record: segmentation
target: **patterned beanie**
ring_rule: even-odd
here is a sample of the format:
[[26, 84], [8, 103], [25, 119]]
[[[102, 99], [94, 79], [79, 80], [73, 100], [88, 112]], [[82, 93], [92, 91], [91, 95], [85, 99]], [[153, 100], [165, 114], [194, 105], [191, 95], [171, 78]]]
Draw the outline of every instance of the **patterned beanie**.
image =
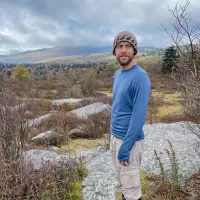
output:
[[129, 42], [133, 47], [135, 51], [134, 50], [134, 55], [138, 54], [137, 53], [137, 40], [135, 36], [131, 33], [127, 31], [123, 31], [119, 33], [118, 33], [115, 38], [113, 42], [113, 54], [114, 56], [115, 49], [118, 44], [123, 41], [125, 42]]

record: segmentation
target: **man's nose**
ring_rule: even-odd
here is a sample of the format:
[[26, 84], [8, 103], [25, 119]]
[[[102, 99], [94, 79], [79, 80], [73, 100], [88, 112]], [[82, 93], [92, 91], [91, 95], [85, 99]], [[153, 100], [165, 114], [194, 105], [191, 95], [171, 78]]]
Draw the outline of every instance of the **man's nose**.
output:
[[121, 50], [123, 51], [121, 52], [126, 52], [126, 47], [124, 45]]

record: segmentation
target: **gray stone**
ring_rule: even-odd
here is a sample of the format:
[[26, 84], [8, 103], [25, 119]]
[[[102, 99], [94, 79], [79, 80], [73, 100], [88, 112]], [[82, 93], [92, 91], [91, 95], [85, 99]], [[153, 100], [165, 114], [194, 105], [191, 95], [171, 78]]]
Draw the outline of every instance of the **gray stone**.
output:
[[[200, 157], [196, 155], [195, 148], [195, 144], [199, 141], [197, 137], [188, 130], [186, 124], [182, 122], [177, 123], [167, 124], [161, 124], [145, 125], [144, 128], [145, 134], [144, 153], [142, 159], [142, 164], [141, 168], [146, 171], [151, 173], [160, 174], [160, 170], [154, 155], [154, 150], [156, 150], [161, 158], [165, 169], [166, 175], [170, 178], [171, 170], [170, 172], [171, 165], [168, 157], [166, 153], [165, 154], [165, 149], [170, 149], [167, 140], [171, 141], [177, 157], [178, 165], [183, 176], [181, 178], [181, 184], [187, 178], [188, 178], [193, 174], [199, 172], [200, 162]], [[85, 200], [115, 200], [115, 188], [117, 187], [117, 183], [114, 168], [112, 161], [111, 152], [105, 148], [101, 147], [102, 148], [98, 148], [90, 150], [80, 150], [76, 153], [84, 160], [87, 165], [88, 169], [88, 175], [84, 183], [83, 194]]]
[[55, 146], [52, 146], [47, 150], [52, 151], [58, 151], [59, 149], [59, 148]]
[[85, 134], [84, 135], [84, 131], [77, 128], [74, 128], [76, 129], [71, 129], [73, 130], [69, 131], [68, 135], [70, 136], [68, 137], [75, 138], [83, 138]]
[[109, 151], [104, 147], [100, 147], [90, 150], [82, 151], [78, 151], [78, 155], [86, 162], [88, 169], [88, 175], [83, 184], [85, 186], [82, 191], [84, 198], [84, 200], [115, 200], [115, 188], [117, 185], [114, 168], [111, 158], [111, 152]]
[[62, 99], [56, 100], [52, 100], [52, 105], [61, 105], [65, 103], [73, 104], [74, 103], [78, 103], [84, 99], [69, 98], [67, 99]]
[[44, 115], [29, 121], [28, 124], [29, 127], [36, 127], [41, 125], [50, 119], [51, 119], [52, 115], [53, 114], [47, 114], [45, 115]]
[[35, 144], [39, 144], [43, 145], [50, 144], [54, 144], [56, 145], [61, 139], [61, 135], [55, 132], [51, 131], [48, 131], [41, 133], [31, 139], [31, 141]]
[[35, 170], [39, 170], [46, 166], [51, 165], [51, 164], [56, 166], [59, 167], [61, 166], [63, 162], [73, 162], [73, 157], [68, 155], [60, 155], [55, 152], [51, 151], [43, 150], [32, 149], [34, 150], [31, 150], [24, 152], [24, 157], [26, 162], [32, 164]]
[[109, 111], [110, 107], [109, 104], [105, 104], [101, 102], [96, 102], [98, 103], [94, 103], [78, 109], [72, 111], [70, 112], [76, 115], [76, 116], [80, 118], [84, 118], [87, 119], [88, 117], [89, 116], [93, 114], [97, 114], [102, 112], [105, 111]]
[[181, 178], [182, 182], [200, 169], [200, 157], [197, 155], [195, 147], [198, 141], [200, 142], [196, 135], [192, 134], [188, 129], [186, 123], [182, 122], [177, 123], [165, 124], [161, 124], [145, 125], [144, 128], [145, 135], [144, 150], [142, 162], [142, 169], [152, 173], [159, 174], [160, 170], [157, 162], [155, 158], [154, 149], [157, 152], [159, 157], [160, 157], [164, 167], [166, 175], [170, 178], [171, 172], [171, 163], [165, 149], [171, 150], [167, 140], [171, 141], [176, 156], [178, 165], [182, 176]]

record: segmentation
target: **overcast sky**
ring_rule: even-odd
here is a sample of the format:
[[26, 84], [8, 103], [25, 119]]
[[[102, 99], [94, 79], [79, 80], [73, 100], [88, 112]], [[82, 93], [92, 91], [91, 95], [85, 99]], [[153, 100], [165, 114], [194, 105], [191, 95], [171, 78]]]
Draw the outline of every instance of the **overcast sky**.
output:
[[[168, 10], [168, 4], [172, 9], [175, 5], [177, 0], [0, 0], [0, 54], [8, 54], [33, 49], [54, 47], [60, 45], [67, 45], [69, 46], [78, 45], [100, 46], [111, 46], [114, 36], [120, 31], [125, 30], [133, 32], [137, 36], [139, 46], [143, 46], [166, 47], [169, 41], [169, 38], [162, 27], [161, 23], [170, 29], [170, 24], [169, 19], [172, 18], [170, 13]], [[192, 0], [189, 8], [192, 13], [192, 18], [198, 22], [200, 8], [199, 0]], [[185, 0], [180, 0], [181, 4], [184, 4]]]

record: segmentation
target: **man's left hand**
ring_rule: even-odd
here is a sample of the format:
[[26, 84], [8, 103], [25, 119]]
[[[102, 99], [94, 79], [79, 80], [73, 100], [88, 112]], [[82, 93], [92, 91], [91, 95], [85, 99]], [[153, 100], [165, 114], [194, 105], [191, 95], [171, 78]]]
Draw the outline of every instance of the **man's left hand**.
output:
[[119, 161], [121, 165], [126, 166], [130, 165], [129, 164], [129, 162], [125, 161]]

